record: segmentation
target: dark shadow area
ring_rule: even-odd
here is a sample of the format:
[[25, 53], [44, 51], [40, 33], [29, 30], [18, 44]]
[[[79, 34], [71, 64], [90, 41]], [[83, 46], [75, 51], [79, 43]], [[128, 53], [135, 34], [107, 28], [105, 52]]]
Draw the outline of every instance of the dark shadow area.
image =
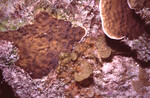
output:
[[113, 49], [115, 52], [116, 50], [116, 52], [112, 54], [111, 58], [115, 55], [120, 55], [128, 57], [132, 57], [136, 58], [137, 57], [136, 53], [137, 55], [136, 51], [131, 50], [131, 48], [127, 45], [119, 40], [115, 40], [111, 39], [106, 36], [106, 41], [107, 45]]
[[119, 40], [115, 40], [111, 39], [106, 36], [106, 42], [108, 46], [109, 46], [114, 50], [116, 51], [113, 53], [112, 54], [109, 58], [105, 59], [102, 60], [106, 62], [111, 62], [114, 55], [119, 55], [127, 57], [132, 57], [135, 61], [139, 63], [141, 67], [150, 67], [150, 61], [146, 62], [145, 62], [141, 60], [137, 59], [137, 54], [136, 50], [131, 50], [131, 48], [127, 45]]
[[137, 20], [141, 25], [142, 26], [144, 26], [145, 23], [143, 19], [141, 19], [140, 14], [136, 14], [135, 10], [131, 9], [132, 10], [132, 14], [133, 18]]
[[149, 34], [150, 34], [150, 24], [147, 24], [145, 27], [146, 32]]
[[2, 70], [0, 70], [0, 98], [17, 98], [19, 97], [15, 97], [13, 90], [12, 90], [11, 86], [9, 86], [4, 80], [3, 82]]
[[103, 62], [112, 62], [112, 61], [114, 54], [112, 54], [107, 58], [101, 58]]
[[76, 82], [76, 84], [79, 88], [82, 87], [80, 88], [84, 87], [87, 88], [85, 87], [89, 87], [89, 86], [94, 84], [93, 75], [90, 76], [90, 77], [80, 82]]
[[140, 65], [142, 68], [150, 68], [150, 61], [146, 62], [136, 59], [135, 59]]
[[[140, 14], [136, 14], [134, 10], [131, 10], [131, 13], [134, 20], [135, 18], [136, 23], [133, 24], [135, 25], [133, 25], [131, 30], [129, 31], [127, 37], [132, 40], [135, 39], [136, 39], [141, 35], [143, 35], [141, 34], [145, 32], [145, 22], [142, 18], [141, 20]], [[130, 24], [129, 26], [131, 26]]]

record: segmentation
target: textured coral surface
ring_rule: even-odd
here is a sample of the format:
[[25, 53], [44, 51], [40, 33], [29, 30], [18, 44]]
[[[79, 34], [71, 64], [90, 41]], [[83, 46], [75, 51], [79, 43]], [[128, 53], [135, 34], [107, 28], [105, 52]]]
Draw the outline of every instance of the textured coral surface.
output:
[[83, 28], [79, 27], [72, 27], [70, 22], [62, 20], [57, 20], [59, 19], [54, 18], [47, 13], [43, 12], [36, 16], [35, 21], [33, 25], [27, 25], [21, 28], [16, 31], [0, 32], [0, 39], [6, 40], [14, 42], [15, 46], [19, 49], [19, 53], [20, 57], [16, 64], [16, 65], [20, 66], [28, 72], [34, 78], [39, 78], [45, 75], [46, 75], [58, 65], [58, 54], [61, 52], [69, 52], [72, 48], [74, 43], [80, 41], [83, 36], [84, 36], [85, 32], [85, 31]]
[[136, 16], [135, 18], [133, 11], [130, 9], [129, 8], [126, 0], [101, 0], [100, 3], [100, 7], [101, 15], [100, 13], [102, 20], [102, 26], [105, 34], [109, 36], [111, 38], [116, 39], [120, 39], [125, 36], [127, 36], [132, 39], [135, 38], [137, 38], [140, 34], [144, 32], [143, 26], [139, 23], [139, 20], [136, 20]]

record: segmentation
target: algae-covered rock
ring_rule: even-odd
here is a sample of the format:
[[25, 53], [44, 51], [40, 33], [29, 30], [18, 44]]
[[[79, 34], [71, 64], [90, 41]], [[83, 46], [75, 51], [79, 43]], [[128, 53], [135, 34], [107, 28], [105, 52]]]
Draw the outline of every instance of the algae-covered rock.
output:
[[6, 29], [4, 25], [2, 24], [0, 24], [0, 31], [5, 31]]
[[81, 69], [79, 73], [77, 72], [74, 73], [74, 80], [78, 82], [82, 81], [88, 78], [89, 78], [92, 73], [92, 68], [90, 64], [88, 62], [84, 61], [83, 61], [81, 65]]
[[146, 33], [145, 33], [137, 39], [133, 40], [129, 40], [125, 39], [124, 42], [131, 47], [132, 50], [136, 50], [137, 52], [137, 59], [138, 59], [145, 62], [149, 62], [150, 60], [150, 45], [149, 47], [150, 43], [150, 35]]

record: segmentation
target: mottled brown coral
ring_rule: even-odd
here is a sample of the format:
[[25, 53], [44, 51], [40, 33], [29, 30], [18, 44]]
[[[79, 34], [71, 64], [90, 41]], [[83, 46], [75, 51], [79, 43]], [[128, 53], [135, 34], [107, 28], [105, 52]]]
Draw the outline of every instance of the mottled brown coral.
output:
[[59, 60], [58, 56], [60, 52], [67, 52], [71, 51], [72, 48], [74, 43], [77, 43], [82, 38], [85, 33], [85, 31], [83, 28], [79, 27], [72, 27], [71, 22], [62, 20], [57, 20], [59, 19], [54, 18], [47, 13], [46, 12], [42, 12], [37, 15], [36, 15], [34, 24], [32, 25], [27, 25], [21, 28], [16, 31], [0, 32], [0, 39], [4, 39], [6, 40], [13, 41], [16, 47], [19, 48], [19, 52], [20, 58], [16, 64], [16, 65], [20, 66], [30, 73], [30, 75], [34, 78], [41, 78], [41, 77], [46, 75], [58, 65], [58, 60]]
[[140, 34], [144, 32], [143, 26], [141, 26], [141, 23], [140, 25], [138, 18], [137, 20], [133, 12], [129, 7], [127, 3], [127, 0], [100, 0], [100, 7], [99, 5], [100, 11], [100, 15], [101, 17], [103, 30], [105, 34], [109, 37], [113, 39], [121, 39], [126, 36], [127, 36], [131, 39], [137, 38]]

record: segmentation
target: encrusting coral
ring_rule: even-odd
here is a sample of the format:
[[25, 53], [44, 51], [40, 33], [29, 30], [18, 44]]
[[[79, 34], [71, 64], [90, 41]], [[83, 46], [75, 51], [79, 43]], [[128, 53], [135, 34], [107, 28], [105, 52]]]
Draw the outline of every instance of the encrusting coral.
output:
[[15, 46], [19, 49], [19, 54], [20, 58], [16, 63], [16, 65], [20, 66], [28, 72], [34, 78], [39, 78], [48, 74], [50, 71], [55, 69], [55, 68], [58, 64], [58, 60], [59, 60], [58, 56], [61, 51], [65, 52], [65, 51], [69, 52], [72, 48], [74, 43], [76, 43], [81, 40], [82, 37], [84, 36], [85, 32], [84, 28], [80, 27], [72, 27], [71, 22], [62, 20], [57, 20], [59, 19], [54, 18], [47, 13], [46, 12], [42, 12], [38, 14], [37, 14], [35, 18], [35, 21], [33, 25], [27, 25], [21, 28], [20, 28], [16, 31], [0, 32], [0, 39], [6, 40], [14, 42]]
[[131, 39], [137, 38], [137, 37], [143, 33], [144, 33], [144, 29], [142, 25], [141, 25], [139, 21], [137, 21], [133, 14], [133, 12], [129, 7], [126, 0], [100, 0], [100, 4], [99, 6], [101, 19], [102, 21], [102, 27], [105, 34], [109, 37], [113, 39], [121, 39], [125, 37], [126, 36]]

